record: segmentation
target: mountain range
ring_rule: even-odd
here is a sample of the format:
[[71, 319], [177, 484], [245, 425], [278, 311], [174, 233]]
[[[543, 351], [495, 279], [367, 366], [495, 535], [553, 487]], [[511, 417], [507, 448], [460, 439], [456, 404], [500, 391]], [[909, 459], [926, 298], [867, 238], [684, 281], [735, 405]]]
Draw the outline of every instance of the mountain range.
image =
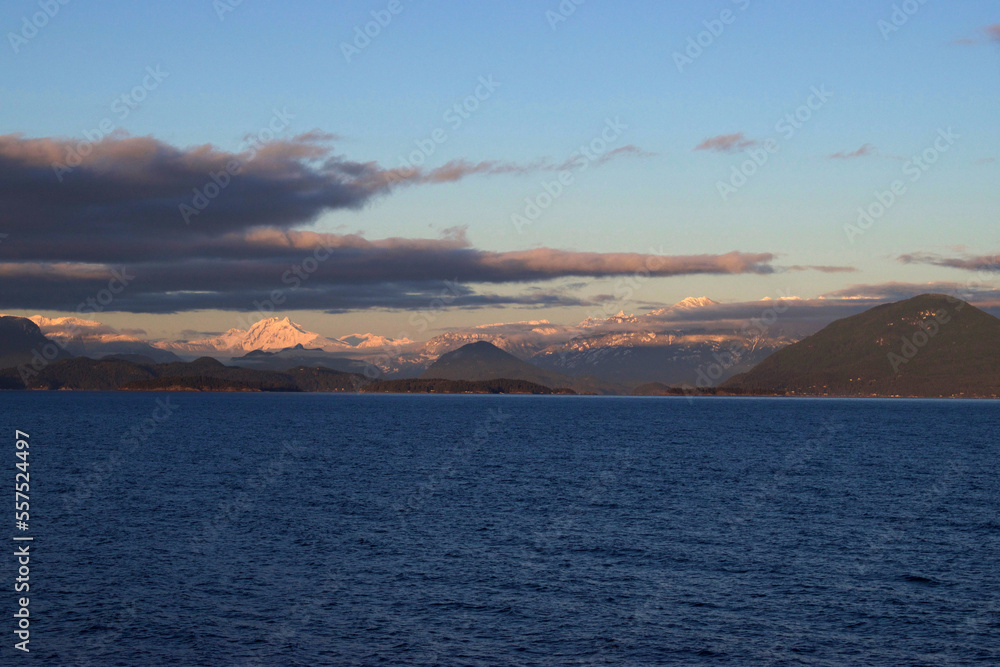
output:
[[334, 339], [307, 330], [287, 317], [274, 317], [261, 319], [246, 330], [233, 328], [220, 335], [188, 341], [162, 341], [153, 343], [154, 347], [180, 354], [201, 354], [224, 353], [230, 356], [250, 351], [274, 351], [297, 347], [322, 350], [328, 352], [345, 352], [357, 349], [361, 350], [379, 348], [392, 344], [406, 345], [412, 342], [407, 339], [394, 340], [368, 333], [360, 334], [350, 334]]
[[739, 363], [727, 366], [725, 377], [747, 369], [767, 354], [797, 339], [777, 329], [769, 336], [748, 337], [740, 332], [736, 323], [710, 329], [693, 325], [688, 319], [696, 312], [722, 306], [708, 297], [689, 297], [670, 307], [658, 309], [642, 315], [631, 315], [622, 311], [608, 317], [592, 316], [572, 327], [543, 320], [497, 323], [444, 332], [419, 343], [406, 338], [393, 339], [369, 333], [354, 333], [334, 338], [310, 331], [287, 317], [267, 317], [244, 329], [234, 327], [223, 333], [185, 340], [145, 341], [141, 331], [117, 331], [99, 322], [72, 317], [60, 318], [32, 317], [45, 335], [62, 345], [71, 355], [92, 357], [134, 355], [160, 363], [210, 356], [241, 367], [280, 371], [304, 364], [389, 379], [420, 377], [440, 356], [470, 343], [485, 341], [550, 373], [577, 379], [565, 383], [584, 391], [633, 386], [642, 382], [663, 381], [674, 383], [696, 382], [699, 371], [727, 350], [738, 350]]
[[[3, 366], [60, 367], [62, 375], [98, 372], [79, 357], [94, 357], [146, 367], [183, 362], [177, 356], [207, 347], [226, 350], [212, 355], [229, 365], [209, 376], [216, 381], [264, 382], [267, 373], [286, 374], [300, 368], [354, 375], [370, 381], [415, 380], [398, 386], [413, 390], [461, 389], [442, 383], [508, 381], [529, 384], [508, 390], [527, 390], [528, 385], [584, 393], [616, 393], [673, 394], [686, 388], [712, 389], [713, 393], [821, 395], [987, 396], [996, 394], [1000, 365], [996, 352], [1000, 336], [1000, 320], [960, 300], [941, 295], [925, 295], [881, 306], [836, 321], [809, 336], [797, 336], [778, 329], [709, 330], [697, 322], [685, 326], [684, 314], [721, 306], [706, 298], [687, 299], [669, 308], [637, 316], [621, 312], [606, 318], [589, 318], [573, 328], [543, 320], [492, 324], [441, 334], [423, 342], [387, 339], [367, 334], [353, 334], [336, 339], [310, 332], [286, 317], [261, 320], [247, 330], [233, 329], [219, 336], [184, 342], [143, 341], [135, 332], [116, 332], [97, 322], [75, 318], [27, 318], [0, 316], [0, 358]], [[160, 371], [131, 379], [159, 383], [174, 371]], [[52, 376], [46, 386], [57, 386], [67, 378]], [[60, 361], [83, 349], [72, 364]], [[499, 391], [499, 385], [475, 389]], [[74, 379], [66, 386], [82, 386]], [[50, 357], [38, 356], [43, 348]]]

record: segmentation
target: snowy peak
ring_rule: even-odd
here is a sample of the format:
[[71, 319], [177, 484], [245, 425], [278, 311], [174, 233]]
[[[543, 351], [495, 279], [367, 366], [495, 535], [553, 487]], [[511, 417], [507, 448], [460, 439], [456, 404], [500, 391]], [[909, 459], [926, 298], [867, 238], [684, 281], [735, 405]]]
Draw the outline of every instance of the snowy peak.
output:
[[635, 324], [640, 322], [639, 318], [632, 314], [626, 314], [622, 309], [618, 313], [607, 318], [599, 318], [589, 317], [585, 320], [581, 322], [578, 326], [584, 328], [590, 328], [614, 324]]
[[221, 353], [230, 354], [248, 352], [256, 350], [275, 351], [300, 345], [306, 348], [321, 348], [327, 351], [338, 351], [351, 348], [346, 344], [309, 331], [287, 318], [271, 317], [258, 321], [247, 330], [234, 328], [214, 337], [184, 342], [156, 342], [157, 347], [187, 354]]
[[348, 346], [359, 348], [381, 348], [391, 346], [396, 346], [407, 345], [414, 342], [407, 338], [394, 339], [369, 333], [355, 333], [340, 337], [336, 340]]
[[349, 346], [344, 343], [326, 338], [319, 334], [307, 331], [300, 325], [291, 321], [287, 316], [283, 318], [272, 317], [262, 320], [254, 324], [244, 335], [241, 344], [242, 349], [249, 351], [257, 350], [272, 351], [300, 345], [307, 348], [343, 349]]
[[653, 310], [646, 315], [655, 318], [670, 315], [680, 312], [691, 311], [696, 309], [710, 306], [719, 305], [719, 302], [713, 300], [707, 297], [688, 297], [670, 307]]
[[691, 309], [714, 305], [718, 305], [719, 303], [707, 297], [688, 297], [673, 305], [672, 308], [679, 309]]

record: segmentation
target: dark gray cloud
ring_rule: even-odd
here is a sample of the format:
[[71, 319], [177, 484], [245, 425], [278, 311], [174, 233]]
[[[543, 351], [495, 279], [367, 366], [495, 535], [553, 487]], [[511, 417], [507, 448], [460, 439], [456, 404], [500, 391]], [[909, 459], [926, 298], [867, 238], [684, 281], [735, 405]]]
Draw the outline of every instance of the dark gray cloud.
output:
[[[773, 256], [768, 253], [730, 253], [722, 255], [674, 256], [619, 253], [583, 253], [542, 248], [525, 251], [489, 252], [469, 247], [463, 239], [395, 239], [368, 241], [355, 237], [323, 235], [323, 244], [303, 243], [276, 247], [272, 257], [248, 252], [248, 257], [174, 259], [170, 261], [147, 260], [109, 267], [102, 264], [26, 262], [0, 264], [0, 278], [5, 286], [0, 296], [0, 308], [76, 309], [77, 304], [104, 293], [103, 309], [142, 312], [171, 312], [206, 308], [252, 310], [250, 304], [276, 290], [287, 299], [284, 310], [313, 309], [335, 310], [371, 307], [406, 308], [427, 300], [425, 294], [440, 290], [445, 281], [472, 284], [528, 283], [572, 276], [605, 277], [623, 275], [664, 276], [702, 274], [770, 273]], [[505, 297], [472, 299], [471, 289], [456, 306], [493, 303], [501, 306]], [[544, 305], [580, 303], [549, 299]], [[526, 303], [512, 298], [505, 303]]]
[[899, 256], [898, 260], [903, 263], [910, 264], [925, 264], [959, 269], [978, 272], [1000, 272], [1000, 254], [992, 255], [964, 255], [956, 257], [948, 257], [933, 253], [913, 253]]
[[[0, 271], [0, 308], [74, 310], [89, 299], [99, 299], [102, 311], [173, 312], [200, 309], [254, 310], [253, 304], [277, 290], [285, 298], [283, 309], [419, 308], [447, 279], [464, 285], [542, 282], [572, 276], [597, 278], [628, 275], [763, 274], [774, 272], [774, 254], [734, 252], [715, 255], [684, 255], [577, 252], [546, 248], [501, 253], [474, 248], [459, 228], [436, 239], [390, 238], [371, 241], [358, 234], [328, 234], [301, 229], [326, 211], [361, 207], [398, 186], [453, 181], [475, 173], [496, 174], [560, 167], [544, 161], [524, 167], [495, 162], [455, 162], [401, 181], [375, 163], [350, 161], [331, 152], [332, 135], [313, 132], [287, 140], [276, 141], [235, 154], [207, 146], [180, 149], [148, 137], [111, 137], [87, 146], [70, 140], [0, 136], [0, 206], [5, 234]], [[479, 294], [467, 287], [456, 307], [495, 305], [568, 305], [582, 302], [553, 293], [514, 297]], [[644, 155], [640, 148], [625, 145], [612, 155]]]
[[[28, 139], [15, 135], [0, 136], [0, 201], [7, 224], [18, 233], [11, 243], [19, 244], [21, 238], [50, 235], [51, 241], [123, 240], [213, 236], [265, 225], [283, 229], [309, 222], [325, 210], [360, 207], [385, 190], [377, 164], [352, 162], [332, 154], [326, 136], [311, 133], [288, 140], [278, 140], [237, 154], [205, 146], [181, 149], [147, 137], [110, 137], [95, 143], [46, 138]], [[185, 221], [183, 206], [193, 209]]]
[[991, 305], [1000, 299], [1000, 289], [974, 281], [970, 282], [940, 282], [916, 283], [892, 282], [854, 285], [823, 295], [828, 299], [850, 300], [865, 302], [870, 305], [877, 303], [897, 301], [928, 293], [947, 294], [978, 304]]

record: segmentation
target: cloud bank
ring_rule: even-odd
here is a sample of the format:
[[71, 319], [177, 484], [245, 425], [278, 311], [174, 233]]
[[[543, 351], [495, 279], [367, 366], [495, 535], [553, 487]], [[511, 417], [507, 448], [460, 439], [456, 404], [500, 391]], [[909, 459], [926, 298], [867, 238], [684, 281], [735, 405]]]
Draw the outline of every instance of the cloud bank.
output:
[[[499, 174], [558, 169], [563, 165], [544, 161], [523, 165], [492, 161], [454, 161], [433, 170], [412, 170], [404, 177], [373, 162], [351, 161], [331, 151], [332, 135], [313, 132], [233, 154], [207, 145], [181, 149], [149, 137], [111, 137], [90, 145], [84, 156], [79, 142], [51, 138], [29, 139], [16, 135], [0, 136], [0, 202], [6, 234], [0, 266], [0, 308], [73, 310], [100, 295], [100, 309], [139, 312], [174, 312], [198, 309], [254, 310], [255, 303], [279, 293], [282, 310], [425, 307], [446, 281], [456, 283], [455, 307], [498, 305], [562, 305], [582, 303], [558, 292], [533, 291], [521, 296], [482, 295], [467, 285], [521, 285], [573, 276], [600, 278], [626, 275], [763, 274], [774, 272], [774, 254], [734, 252], [715, 255], [686, 255], [576, 252], [549, 248], [504, 252], [475, 249], [460, 228], [438, 238], [391, 238], [371, 240], [359, 234], [330, 234], [303, 229], [325, 212], [360, 208], [402, 186], [452, 182], [474, 174]], [[632, 145], [615, 149], [612, 156], [642, 156], [648, 154]], [[74, 164], [65, 158], [75, 150], [83, 157]]]

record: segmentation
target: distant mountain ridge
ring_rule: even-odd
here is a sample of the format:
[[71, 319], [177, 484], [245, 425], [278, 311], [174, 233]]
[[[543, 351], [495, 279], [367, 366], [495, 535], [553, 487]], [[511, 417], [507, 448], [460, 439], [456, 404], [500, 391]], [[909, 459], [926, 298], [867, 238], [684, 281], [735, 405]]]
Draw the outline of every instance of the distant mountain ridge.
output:
[[524, 381], [548, 387], [552, 389], [569, 388], [579, 391], [578, 387], [584, 391], [593, 390], [593, 386], [589, 386], [577, 379], [540, 368], [522, 360], [486, 341], [477, 341], [442, 355], [421, 375], [421, 379], [440, 379], [470, 381], [482, 381], [503, 379]]
[[392, 344], [410, 344], [408, 339], [397, 341], [370, 333], [346, 335], [338, 339], [329, 338], [306, 329], [286, 316], [263, 318], [246, 329], [233, 328], [218, 336], [188, 341], [161, 341], [154, 344], [159, 348], [181, 354], [201, 354], [222, 353], [233, 355], [255, 351], [279, 351], [299, 346], [310, 349], [318, 349], [328, 352], [348, 352], [355, 349], [378, 348]]
[[0, 316], [0, 369], [34, 363], [43, 365], [71, 356], [58, 344], [44, 335], [38, 325], [30, 319], [16, 316]]
[[97, 360], [85, 357], [74, 357], [49, 364], [39, 370], [24, 374], [16, 368], [0, 369], [0, 387], [8, 389], [63, 390], [189, 390], [212, 391], [354, 391], [369, 380], [361, 375], [317, 368], [295, 368], [282, 372], [234, 368], [208, 357], [189, 362], [177, 362], [150, 364], [112, 358]]
[[148, 342], [130, 333], [122, 332], [96, 321], [73, 316], [53, 318], [37, 315], [28, 318], [35, 323], [47, 337], [56, 342], [73, 356], [89, 356], [97, 358], [108, 355], [133, 354], [146, 356], [158, 362], [176, 361], [180, 359], [171, 352], [157, 348]]
[[279, 371], [299, 365], [323, 367], [387, 379], [419, 377], [443, 355], [475, 341], [487, 342], [542, 370], [573, 379], [565, 380], [580, 391], [610, 386], [629, 388], [644, 382], [659, 381], [671, 383], [694, 382], [699, 369], [713, 362], [713, 357], [728, 348], [746, 347], [740, 363], [726, 368], [726, 376], [747, 369], [764, 355], [793, 340], [773, 335], [769, 341], [741, 341], [735, 331], [698, 331], [691, 323], [691, 313], [721, 305], [706, 297], [688, 297], [668, 308], [641, 315], [626, 314], [624, 310], [607, 317], [593, 316], [576, 325], [554, 324], [547, 320], [487, 324], [441, 333], [420, 343], [401, 336], [395, 339], [368, 333], [354, 333], [335, 338], [312, 332], [287, 317], [268, 317], [245, 329], [233, 328], [220, 335], [183, 341], [148, 342], [93, 321], [69, 322], [72, 318], [55, 318], [48, 323], [74, 354], [92, 357], [139, 355], [161, 362], [210, 356], [244, 367]]

